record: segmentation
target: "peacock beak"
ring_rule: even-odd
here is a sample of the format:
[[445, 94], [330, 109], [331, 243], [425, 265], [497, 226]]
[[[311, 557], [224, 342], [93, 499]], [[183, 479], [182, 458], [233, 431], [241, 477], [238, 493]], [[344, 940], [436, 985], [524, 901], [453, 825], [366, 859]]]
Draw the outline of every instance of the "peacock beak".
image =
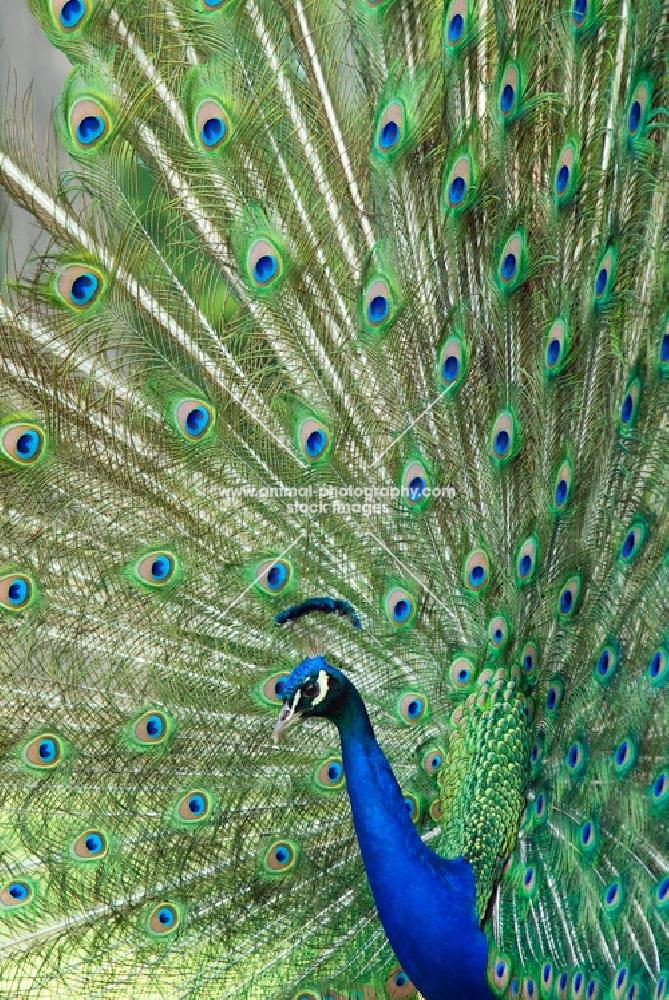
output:
[[291, 704], [285, 703], [282, 708], [276, 725], [273, 731], [273, 739], [275, 744], [278, 743], [281, 733], [301, 718], [301, 713], [296, 712], [296, 707], [299, 702], [301, 695], [301, 689], [295, 693]]

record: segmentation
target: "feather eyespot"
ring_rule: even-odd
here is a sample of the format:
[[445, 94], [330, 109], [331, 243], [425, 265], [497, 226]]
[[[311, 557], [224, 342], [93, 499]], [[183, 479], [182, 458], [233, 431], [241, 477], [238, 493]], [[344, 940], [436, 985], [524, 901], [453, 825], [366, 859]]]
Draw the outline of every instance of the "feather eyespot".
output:
[[45, 455], [46, 436], [43, 429], [36, 424], [24, 422], [9, 423], [0, 429], [0, 450], [5, 457], [18, 466], [29, 466], [38, 463]]
[[528, 642], [524, 647], [521, 654], [521, 663], [523, 671], [527, 679], [531, 681], [536, 677], [539, 661], [538, 652], [538, 648], [535, 642]]
[[281, 840], [271, 844], [264, 854], [264, 861], [269, 874], [278, 875], [284, 874], [291, 870], [295, 865], [299, 853], [296, 846], [293, 842]]
[[565, 319], [561, 318], [554, 321], [549, 330], [546, 341], [545, 362], [546, 373], [549, 377], [558, 373], [564, 366], [566, 360], [568, 348], [568, 329]]
[[609, 642], [601, 651], [595, 663], [594, 672], [595, 679], [602, 685], [606, 685], [610, 682], [614, 675], [618, 665], [619, 655], [617, 648]]
[[430, 497], [431, 481], [422, 463], [414, 461], [403, 472], [401, 490], [402, 496], [408, 506], [414, 509], [420, 509], [424, 507]]
[[664, 806], [669, 800], [669, 778], [666, 771], [661, 771], [656, 776], [650, 785], [651, 800], [654, 806]]
[[342, 788], [345, 782], [345, 777], [341, 758], [337, 756], [331, 756], [319, 765], [315, 773], [315, 779], [317, 786], [321, 789], [329, 791]]
[[521, 587], [529, 583], [533, 580], [536, 571], [538, 555], [538, 544], [536, 536], [532, 535], [526, 540], [522, 544], [519, 549], [516, 561], [516, 582]]
[[51, 0], [52, 9], [56, 23], [61, 30], [67, 34], [72, 33], [82, 26], [89, 12], [89, 7], [88, 0]]
[[572, 775], [579, 778], [585, 769], [587, 758], [585, 746], [582, 742], [577, 740], [572, 743], [567, 752], [566, 759], [567, 768]]
[[404, 627], [411, 625], [415, 617], [416, 609], [414, 598], [405, 589], [398, 587], [394, 587], [387, 595], [385, 599], [385, 608], [387, 617], [391, 624], [397, 628]]
[[443, 38], [446, 49], [454, 53], [463, 42], [467, 34], [468, 12], [468, 7], [467, 0], [453, 0], [445, 14], [444, 25]]
[[99, 830], [88, 830], [80, 835], [75, 841], [71, 848], [71, 853], [73, 858], [78, 861], [96, 861], [105, 857], [108, 852], [108, 842], [104, 833]]
[[510, 459], [514, 453], [515, 449], [515, 423], [512, 413], [508, 411], [502, 411], [498, 416], [493, 427], [491, 438], [491, 454], [492, 458], [496, 464], [500, 465]]
[[365, 303], [364, 312], [367, 325], [373, 330], [380, 330], [387, 326], [393, 317], [394, 310], [392, 293], [388, 282], [383, 278], [376, 278], [371, 282], [365, 294]]
[[585, 995], [585, 976], [581, 970], [577, 970], [574, 974], [571, 989], [571, 996], [572, 1000], [581, 1000]]
[[586, 22], [588, 14], [588, 0], [573, 0], [571, 16], [572, 25], [578, 30], [582, 29], [582, 28]]
[[575, 144], [568, 142], [562, 150], [556, 164], [553, 189], [558, 206], [565, 204], [575, 194], [578, 179], [577, 174], [578, 163]]
[[634, 765], [636, 758], [636, 746], [635, 742], [631, 736], [626, 736], [615, 749], [613, 755], [613, 764], [615, 773], [619, 777], [624, 777]]
[[282, 275], [282, 264], [280, 255], [274, 245], [265, 239], [257, 239], [252, 243], [248, 253], [248, 271], [253, 285], [259, 289], [267, 289], [274, 285]]
[[422, 753], [421, 764], [423, 769], [427, 774], [432, 775], [436, 774], [443, 766], [445, 759], [444, 750], [440, 747], [431, 747]]
[[224, 108], [212, 99], [202, 103], [197, 110], [195, 117], [195, 131], [201, 148], [208, 153], [217, 151], [230, 138], [230, 124], [228, 116]]
[[433, 800], [429, 807], [429, 814], [431, 819], [436, 823], [441, 822], [443, 814], [441, 800], [438, 798]]
[[597, 833], [595, 823], [591, 820], [587, 820], [580, 828], [578, 834], [578, 840], [579, 846], [586, 852], [591, 851], [597, 846]]
[[56, 288], [59, 296], [66, 306], [78, 312], [82, 312], [92, 306], [101, 295], [104, 285], [101, 273], [92, 267], [85, 265], [72, 264], [66, 267], [58, 276], [56, 280]]
[[60, 764], [64, 756], [65, 748], [63, 741], [57, 736], [53, 734], [43, 734], [31, 740], [23, 749], [21, 753], [21, 758], [28, 767], [44, 770], [54, 768]]
[[569, 460], [564, 460], [561, 465], [556, 476], [553, 494], [552, 504], [555, 514], [558, 515], [564, 510], [570, 498], [572, 489], [572, 467]]
[[201, 441], [214, 426], [214, 411], [210, 405], [201, 400], [195, 399], [180, 400], [176, 405], [175, 412], [176, 423], [179, 430], [188, 441]]
[[83, 98], [74, 102], [69, 116], [71, 131], [76, 147], [80, 151], [88, 151], [100, 146], [109, 137], [111, 130], [111, 122], [107, 111], [99, 102], [90, 98]]
[[449, 672], [451, 681], [456, 690], [461, 691], [467, 690], [471, 687], [475, 677], [475, 669], [473, 663], [465, 657], [457, 657], [451, 664]]
[[520, 91], [520, 76], [518, 68], [515, 64], [510, 64], [507, 68], [500, 84], [499, 91], [499, 110], [500, 114], [505, 121], [509, 121], [514, 118], [518, 110], [518, 102]]
[[386, 981], [386, 991], [389, 997], [393, 1000], [404, 1000], [415, 995], [416, 989], [406, 972], [398, 967], [391, 972]]
[[162, 902], [152, 909], [148, 915], [147, 922], [147, 928], [152, 935], [162, 936], [174, 933], [177, 929], [181, 920], [181, 914], [179, 908], [174, 904], [170, 902]]
[[525, 868], [522, 879], [522, 891], [524, 895], [529, 896], [533, 895], [537, 887], [538, 883], [537, 871], [535, 867], [530, 865]]
[[659, 345], [659, 361], [660, 373], [664, 375], [669, 374], [669, 318], [665, 318], [664, 322], [665, 326], [664, 330], [660, 338]]
[[13, 572], [0, 576], [0, 609], [13, 613], [23, 611], [35, 600], [36, 590], [32, 580], [27, 574]]
[[669, 994], [669, 975], [661, 974], [658, 979], [653, 1000], [668, 1000]]
[[34, 896], [35, 891], [33, 885], [29, 882], [18, 880], [14, 880], [4, 884], [0, 889], [0, 909], [10, 910], [18, 908], [30, 903]]
[[546, 698], [546, 710], [550, 717], [554, 717], [557, 713], [561, 705], [564, 693], [564, 685], [562, 681], [559, 677], [554, 677], [549, 687]]
[[488, 640], [493, 649], [498, 650], [503, 649], [508, 641], [509, 635], [509, 624], [505, 616], [499, 615], [492, 619], [488, 627]]
[[470, 200], [474, 185], [474, 173], [472, 160], [467, 152], [458, 157], [452, 166], [447, 165], [442, 184], [442, 208], [445, 213], [450, 211], [457, 213], [466, 207]]
[[267, 560], [255, 569], [255, 581], [258, 587], [266, 593], [276, 595], [285, 591], [292, 581], [293, 572], [291, 563], [287, 559]]
[[408, 793], [403, 796], [404, 800], [404, 804], [410, 818], [415, 825], [420, 821], [420, 805], [416, 796], [410, 793]]
[[599, 262], [596, 271], [596, 275], [594, 288], [595, 296], [595, 306], [603, 305], [610, 297], [614, 285], [616, 261], [615, 253], [612, 249], [608, 249]]
[[211, 815], [212, 805], [211, 795], [202, 789], [196, 788], [182, 795], [177, 802], [173, 810], [174, 819], [179, 823], [189, 827], [205, 820]]
[[581, 578], [578, 573], [568, 579], [561, 590], [558, 602], [558, 614], [563, 618], [569, 618], [576, 612], [579, 603], [581, 588]]
[[458, 335], [449, 338], [442, 348], [439, 357], [439, 386], [442, 390], [454, 388], [460, 381], [464, 372], [463, 363], [463, 352], [462, 343]]
[[501, 290], [507, 294], [523, 282], [524, 275], [525, 241], [523, 233], [519, 231], [508, 238], [500, 253], [497, 271], [497, 279]]
[[665, 876], [657, 883], [655, 891], [655, 900], [658, 907], [664, 910], [669, 906], [669, 877]]
[[261, 689], [262, 696], [272, 705], [278, 705], [283, 703], [283, 690], [285, 682], [290, 675], [288, 671], [281, 671], [271, 675], [268, 679], [263, 682]]
[[554, 976], [554, 969], [552, 963], [548, 962], [545, 962], [542, 967], [541, 972], [541, 980], [546, 997], [551, 995]]
[[138, 582], [144, 583], [153, 588], [159, 588], [170, 582], [175, 575], [178, 565], [177, 558], [173, 553], [163, 550], [158, 550], [144, 555], [137, 565], [137, 572]]
[[629, 382], [622, 404], [620, 416], [620, 421], [623, 431], [631, 428], [634, 424], [637, 418], [641, 393], [641, 384], [639, 378], [634, 378]]
[[627, 113], [627, 127], [629, 139], [634, 142], [643, 131], [646, 125], [650, 105], [651, 91], [648, 82], [642, 81], [636, 86], [629, 103]]
[[511, 976], [511, 967], [509, 961], [503, 956], [493, 957], [490, 968], [490, 974], [491, 984], [495, 992], [500, 995], [507, 989]]
[[140, 744], [153, 745], [160, 744], [166, 737], [168, 733], [168, 725], [166, 717], [163, 713], [156, 711], [147, 712], [140, 717], [134, 725], [133, 736]]
[[654, 686], [658, 686], [664, 683], [668, 676], [667, 665], [667, 656], [664, 648], [658, 648], [653, 655], [647, 667], [647, 674], [651, 682]]
[[403, 104], [397, 100], [390, 103], [381, 114], [377, 128], [375, 145], [377, 154], [384, 157], [397, 150], [403, 142], [405, 134], [405, 112]]
[[467, 558], [464, 569], [464, 583], [466, 588], [473, 593], [480, 593], [487, 585], [489, 581], [490, 569], [489, 559], [487, 553], [482, 549], [475, 549]]
[[200, 0], [202, 7], [205, 12], [213, 12], [219, 10], [225, 6], [230, 0]]
[[639, 552], [645, 540], [646, 534], [646, 524], [638, 518], [630, 527], [627, 532], [620, 551], [620, 558], [623, 563], [628, 563], [632, 562]]
[[428, 705], [427, 699], [425, 695], [415, 692], [408, 692], [401, 697], [398, 704], [398, 710], [400, 718], [405, 722], [409, 724], [415, 724], [426, 716]]
[[330, 436], [326, 427], [317, 420], [311, 418], [304, 421], [299, 428], [299, 438], [302, 455], [310, 462], [316, 462], [326, 457], [330, 447]]
[[615, 915], [621, 908], [623, 901], [623, 886], [621, 880], [615, 880], [602, 891], [602, 904], [605, 911], [611, 916]]
[[558, 976], [556, 985], [557, 987], [556, 992], [558, 1000], [568, 1000], [569, 979], [569, 975], [567, 972], [563, 972]]

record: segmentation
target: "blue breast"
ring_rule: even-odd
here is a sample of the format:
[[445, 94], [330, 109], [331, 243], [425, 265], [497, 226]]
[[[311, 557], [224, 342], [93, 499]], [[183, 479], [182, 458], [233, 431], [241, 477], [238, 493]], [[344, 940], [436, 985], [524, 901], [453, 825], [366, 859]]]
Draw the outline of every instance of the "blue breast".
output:
[[[494, 1000], [487, 983], [487, 940], [478, 923], [475, 901], [475, 878], [471, 865], [463, 859], [448, 860], [436, 855], [420, 838], [408, 814], [401, 791], [390, 767], [374, 736], [362, 700], [339, 724], [343, 761], [354, 824], [363, 860], [380, 919], [398, 961], [426, 1000]], [[364, 713], [364, 719], [359, 717], [359, 707]]]

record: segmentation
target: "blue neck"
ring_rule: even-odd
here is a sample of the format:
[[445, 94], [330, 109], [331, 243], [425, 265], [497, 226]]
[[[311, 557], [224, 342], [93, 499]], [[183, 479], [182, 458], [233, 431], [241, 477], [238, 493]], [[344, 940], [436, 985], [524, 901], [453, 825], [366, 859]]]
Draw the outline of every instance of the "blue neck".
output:
[[343, 763], [355, 829], [366, 872], [381, 922], [398, 961], [426, 1000], [493, 1000], [486, 980], [487, 940], [478, 923], [475, 902], [475, 881], [472, 866], [462, 858], [449, 860], [436, 855], [420, 838], [406, 808], [403, 796], [389, 764], [377, 742], [363, 700], [349, 681], [345, 694], [328, 714], [340, 732]]

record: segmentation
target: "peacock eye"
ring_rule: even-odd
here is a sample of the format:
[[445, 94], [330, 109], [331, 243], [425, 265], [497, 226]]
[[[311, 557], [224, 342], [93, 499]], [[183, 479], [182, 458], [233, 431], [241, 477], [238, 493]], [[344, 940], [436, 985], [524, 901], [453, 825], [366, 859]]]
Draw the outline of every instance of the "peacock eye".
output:
[[315, 698], [319, 691], [319, 684], [315, 681], [308, 681], [303, 687], [302, 692], [304, 696], [310, 699]]

